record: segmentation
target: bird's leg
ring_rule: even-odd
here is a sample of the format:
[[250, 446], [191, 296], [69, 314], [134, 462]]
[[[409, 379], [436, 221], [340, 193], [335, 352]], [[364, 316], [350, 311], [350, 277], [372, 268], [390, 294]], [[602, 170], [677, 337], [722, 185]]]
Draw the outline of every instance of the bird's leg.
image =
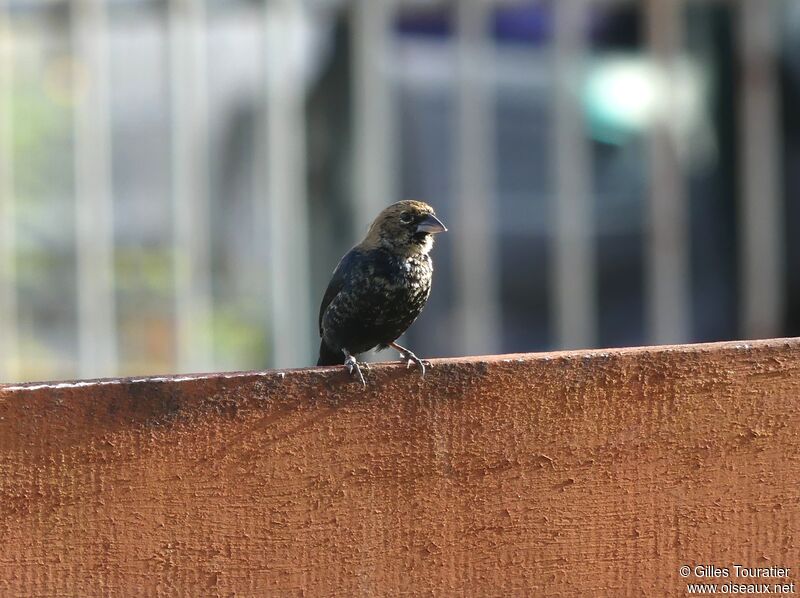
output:
[[426, 370], [426, 363], [429, 367], [431, 363], [417, 357], [413, 352], [401, 346], [395, 342], [392, 342], [388, 344], [399, 352], [403, 358], [407, 360], [407, 368], [413, 363], [417, 365], [420, 369], [422, 378], [424, 378]]
[[354, 356], [349, 353], [346, 349], [342, 349], [343, 352], [346, 358], [344, 364], [348, 369], [351, 376], [354, 372], [357, 374], [360, 381], [363, 387], [366, 388], [366, 383], [360, 368], [358, 362]]

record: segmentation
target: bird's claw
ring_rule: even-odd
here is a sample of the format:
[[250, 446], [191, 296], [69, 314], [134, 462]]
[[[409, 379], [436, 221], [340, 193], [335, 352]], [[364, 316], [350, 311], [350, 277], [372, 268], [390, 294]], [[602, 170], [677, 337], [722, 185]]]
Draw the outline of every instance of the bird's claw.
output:
[[416, 365], [420, 370], [422, 379], [424, 378], [426, 371], [426, 366], [431, 367], [430, 361], [420, 359], [413, 353], [409, 351], [404, 356], [407, 360], [406, 369], [410, 368], [412, 365]]
[[[365, 380], [360, 368], [357, 360], [351, 355], [345, 359], [344, 365], [347, 367], [351, 376], [355, 371], [363, 387], [366, 388]], [[366, 368], [369, 369], [369, 367]]]

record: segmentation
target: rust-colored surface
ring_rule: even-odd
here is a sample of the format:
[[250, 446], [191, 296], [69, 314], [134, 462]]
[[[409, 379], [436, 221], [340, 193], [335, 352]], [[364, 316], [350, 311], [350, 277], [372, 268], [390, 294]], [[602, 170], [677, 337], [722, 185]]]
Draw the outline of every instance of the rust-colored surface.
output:
[[[729, 577], [707, 581], [800, 583], [800, 340], [436, 361], [425, 380], [399, 365], [372, 366], [365, 393], [338, 368], [93, 383], [5, 386], [0, 392], [0, 595], [375, 596], [426, 595], [687, 596], [686, 584], [705, 580], [679, 575], [681, 565], [729, 568]], [[792, 568], [784, 577], [748, 581], [734, 576], [733, 565]]]

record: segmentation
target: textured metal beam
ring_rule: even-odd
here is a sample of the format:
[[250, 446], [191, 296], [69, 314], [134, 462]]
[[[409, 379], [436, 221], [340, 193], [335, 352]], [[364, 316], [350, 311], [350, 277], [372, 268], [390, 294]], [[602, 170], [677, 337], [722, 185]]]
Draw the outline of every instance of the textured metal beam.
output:
[[800, 458], [800, 339], [772, 341], [434, 360], [426, 378], [398, 363], [373, 365], [365, 390], [342, 367], [0, 387], [0, 575], [3, 596], [472, 596], [688, 596], [687, 583], [728, 582], [681, 575], [680, 566], [698, 561], [750, 567], [792, 568], [786, 574], [757, 581], [798, 586], [800, 554]]

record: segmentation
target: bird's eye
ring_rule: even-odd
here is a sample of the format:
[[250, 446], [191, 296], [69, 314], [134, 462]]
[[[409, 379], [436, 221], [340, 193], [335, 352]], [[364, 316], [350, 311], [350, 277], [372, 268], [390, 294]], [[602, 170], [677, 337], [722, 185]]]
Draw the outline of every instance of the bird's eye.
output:
[[405, 224], [408, 224], [412, 222], [412, 215], [408, 212], [402, 212], [400, 215], [400, 221]]

